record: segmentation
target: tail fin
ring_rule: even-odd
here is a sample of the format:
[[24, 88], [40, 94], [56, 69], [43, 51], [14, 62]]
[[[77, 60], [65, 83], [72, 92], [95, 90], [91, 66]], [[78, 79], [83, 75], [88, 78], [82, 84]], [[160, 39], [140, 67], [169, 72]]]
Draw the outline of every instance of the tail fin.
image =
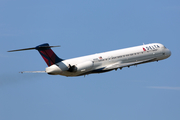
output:
[[21, 49], [7, 51], [10, 52], [14, 52], [18, 51], [31, 50], [35, 49], [38, 50], [41, 55], [47, 64], [49, 66], [50, 66], [59, 62], [63, 61], [63, 59], [59, 58], [51, 49], [51, 47], [60, 47], [58, 46], [49, 46], [49, 44], [47, 43], [43, 44], [42, 44], [36, 47]]
[[39, 52], [47, 64], [49, 66], [50, 66], [59, 62], [63, 61], [64, 60], [60, 58], [52, 51], [51, 46], [50, 47], [48, 43], [46, 43], [41, 45], [40, 45], [34, 48], [39, 51]]

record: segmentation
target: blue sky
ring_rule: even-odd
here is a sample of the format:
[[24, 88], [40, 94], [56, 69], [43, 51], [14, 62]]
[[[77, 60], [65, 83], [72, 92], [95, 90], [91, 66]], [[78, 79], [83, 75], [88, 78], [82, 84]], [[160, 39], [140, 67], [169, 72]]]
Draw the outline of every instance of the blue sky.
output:
[[[180, 1], [176, 0], [158, 0], [145, 1], [141, 0], [135, 1], [130, 0], [126, 1], [106, 0], [75, 0], [59, 1], [53, 0], [49, 1], [45, 0], [28, 1], [20, 0], [0, 0], [0, 39], [1, 43], [0, 52], [1, 65], [0, 80], [0, 119], [3, 120], [37, 120], [41, 119], [46, 120], [102, 120], [117, 120], [121, 119], [126, 120], [138, 119], [139, 120], [157, 120], [161, 119], [166, 120], [180, 120], [180, 81], [179, 77], [180, 65], [179, 49], [180, 37]], [[9, 50], [22, 48], [33, 47], [43, 43], [48, 43], [51, 45], [61, 45], [61, 48], [53, 48], [54, 52], [60, 57], [65, 59], [102, 52], [149, 43], [161, 43], [171, 50], [172, 56], [165, 60], [157, 62], [149, 63], [106, 73], [89, 75], [85, 77], [74, 77], [52, 76], [45, 74], [19, 74], [19, 71], [29, 71], [44, 70], [47, 66], [37, 51], [28, 51], [12, 53], [6, 52]]]

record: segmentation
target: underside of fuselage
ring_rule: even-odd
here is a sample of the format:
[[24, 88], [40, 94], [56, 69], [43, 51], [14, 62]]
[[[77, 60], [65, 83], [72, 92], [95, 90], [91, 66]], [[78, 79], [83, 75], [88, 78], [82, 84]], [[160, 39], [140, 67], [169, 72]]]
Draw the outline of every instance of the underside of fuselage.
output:
[[113, 70], [115, 69], [110, 69], [112, 70], [107, 70], [95, 71], [97, 70], [87, 72], [79, 75], [78, 76], [88, 75], [89, 74], [95, 74], [108, 72]]

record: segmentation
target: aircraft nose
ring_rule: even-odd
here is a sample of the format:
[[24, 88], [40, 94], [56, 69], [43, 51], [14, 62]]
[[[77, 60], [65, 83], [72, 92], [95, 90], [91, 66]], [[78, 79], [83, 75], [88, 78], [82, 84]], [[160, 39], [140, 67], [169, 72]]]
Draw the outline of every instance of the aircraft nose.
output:
[[171, 55], [171, 51], [168, 49], [167, 48], [166, 54], [169, 58]]

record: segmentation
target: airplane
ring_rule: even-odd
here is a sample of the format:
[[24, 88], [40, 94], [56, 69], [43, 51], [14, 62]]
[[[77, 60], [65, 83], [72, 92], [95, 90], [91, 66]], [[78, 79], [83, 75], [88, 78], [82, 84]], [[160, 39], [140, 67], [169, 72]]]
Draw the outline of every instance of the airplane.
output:
[[48, 43], [45, 43], [32, 48], [28, 48], [15, 50], [7, 51], [9, 52], [22, 51], [26, 50], [30, 50], [37, 49], [48, 66], [45, 71], [32, 71], [32, 73], [39, 73], [44, 72], [50, 75], [60, 75], [68, 77], [83, 76], [90, 74], [108, 72], [114, 70], [121, 69], [125, 67], [135, 66], [140, 64], [157, 61], [165, 59], [171, 56], [171, 51], [164, 46], [163, 44], [157, 43], [145, 44], [138, 46], [122, 49], [111, 51], [95, 54], [80, 57], [69, 59], [64, 59], [60, 58], [53, 52], [51, 48], [54, 47], [60, 47], [58, 46], [51, 46], [50, 47]]

